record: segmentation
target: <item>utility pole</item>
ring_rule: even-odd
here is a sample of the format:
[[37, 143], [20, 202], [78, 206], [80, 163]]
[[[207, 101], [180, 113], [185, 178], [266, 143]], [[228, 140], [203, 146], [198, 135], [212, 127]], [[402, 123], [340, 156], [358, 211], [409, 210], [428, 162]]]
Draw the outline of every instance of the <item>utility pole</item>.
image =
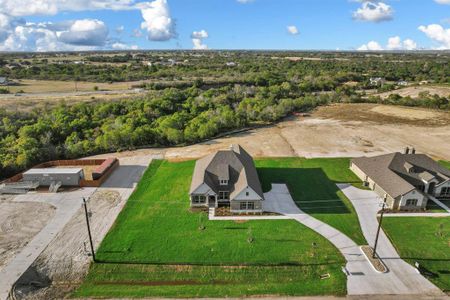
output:
[[91, 232], [90, 228], [89, 217], [87, 207], [86, 200], [83, 196], [83, 205], [84, 207], [86, 220], [88, 233], [90, 245], [92, 255], [94, 263], [95, 262], [96, 262], [95, 252], [94, 249]]
[[380, 219], [376, 235], [376, 237], [373, 252], [372, 257], [375, 258], [376, 258], [376, 252], [378, 241], [379, 235], [381, 228], [384, 212], [387, 199], [387, 195], [385, 193], [384, 198], [382, 205], [382, 209], [381, 212]]

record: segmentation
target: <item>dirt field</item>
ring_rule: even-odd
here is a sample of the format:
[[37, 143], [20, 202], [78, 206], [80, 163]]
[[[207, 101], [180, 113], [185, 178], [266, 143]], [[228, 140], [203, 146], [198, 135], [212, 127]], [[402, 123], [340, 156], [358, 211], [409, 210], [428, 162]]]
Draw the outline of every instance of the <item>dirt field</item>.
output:
[[24, 203], [12, 202], [10, 197], [3, 196], [0, 199], [0, 269], [21, 249], [46, 225], [48, 220], [53, 216], [55, 208], [49, 204], [41, 203]]
[[28, 93], [40, 93], [63, 92], [73, 92], [94, 91], [94, 87], [97, 86], [99, 90], [106, 90], [110, 91], [119, 90], [125, 90], [130, 89], [134, 86], [139, 85], [141, 81], [126, 82], [104, 83], [100, 83], [80, 81], [75, 83], [74, 81], [58, 81], [36, 80], [23, 79], [15, 81], [20, 85], [12, 86], [8, 87], [11, 93], [15, 93], [21, 91]]
[[340, 156], [351, 157], [369, 155], [373, 155], [395, 151], [401, 151], [407, 146], [413, 146], [420, 152], [426, 153], [438, 159], [445, 159], [450, 160], [450, 113], [423, 109], [415, 109], [392, 106], [365, 104], [340, 104], [325, 107], [321, 107], [308, 117], [292, 117], [276, 125], [257, 129], [223, 138], [213, 140], [192, 146], [131, 151], [113, 154], [100, 155], [99, 157], [107, 157], [114, 155], [121, 157], [134, 156], [142, 156], [158, 154], [172, 160], [178, 160], [198, 158], [219, 149], [223, 149], [234, 143], [239, 143], [253, 155], [258, 157], [282, 157], [291, 156], [314, 157], [336, 157]]
[[391, 91], [383, 93], [377, 94], [378, 95], [383, 99], [387, 98], [389, 95], [393, 94], [397, 94], [403, 97], [407, 97], [408, 96], [414, 98], [418, 97], [421, 92], [427, 92], [431, 95], [435, 95], [436, 94], [440, 96], [441, 97], [450, 97], [450, 85], [449, 87], [443, 86], [434, 86], [429, 85], [425, 86], [414, 86], [402, 88], [394, 91]]

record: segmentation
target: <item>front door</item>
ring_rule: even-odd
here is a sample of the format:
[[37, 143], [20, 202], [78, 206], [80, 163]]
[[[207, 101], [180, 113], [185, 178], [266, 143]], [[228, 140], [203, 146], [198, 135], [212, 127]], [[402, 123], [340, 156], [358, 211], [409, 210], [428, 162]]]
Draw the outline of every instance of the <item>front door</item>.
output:
[[215, 207], [216, 200], [215, 196], [211, 195], [208, 200], [209, 207]]

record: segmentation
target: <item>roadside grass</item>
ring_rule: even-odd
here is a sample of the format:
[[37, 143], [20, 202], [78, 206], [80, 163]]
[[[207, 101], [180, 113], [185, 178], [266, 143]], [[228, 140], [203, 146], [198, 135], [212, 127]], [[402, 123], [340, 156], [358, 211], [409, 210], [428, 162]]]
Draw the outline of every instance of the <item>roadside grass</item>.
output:
[[[176, 297], [246, 296], [263, 294], [278, 295], [344, 295], [346, 291], [346, 278], [339, 268], [346, 263], [336, 248], [327, 240], [308, 228], [292, 220], [257, 220], [245, 222], [223, 221], [209, 221], [205, 212], [192, 212], [189, 207], [188, 192], [195, 161], [181, 162], [153, 161], [97, 251], [97, 259], [101, 262], [92, 265], [86, 280], [75, 293], [74, 297], [134, 297], [153, 296]], [[321, 280], [320, 275], [329, 272], [330, 278]], [[249, 244], [248, 237], [253, 236], [254, 241]], [[200, 231], [201, 224], [206, 228]]]
[[264, 192], [271, 190], [271, 183], [286, 183], [297, 205], [305, 212], [330, 225], [339, 230], [354, 240], [357, 244], [362, 245], [367, 244], [360, 228], [358, 217], [349, 199], [337, 188], [336, 183], [349, 183], [359, 188], [362, 188], [362, 183], [359, 179], [349, 168], [349, 158], [318, 158], [314, 159], [296, 158], [277, 158], [275, 159], [260, 159], [255, 161]]
[[414, 266], [414, 262], [419, 262], [420, 266], [430, 274], [424, 275], [440, 288], [445, 291], [450, 291], [450, 218], [416, 217], [392, 217], [383, 219], [383, 228], [398, 251], [401, 257]]

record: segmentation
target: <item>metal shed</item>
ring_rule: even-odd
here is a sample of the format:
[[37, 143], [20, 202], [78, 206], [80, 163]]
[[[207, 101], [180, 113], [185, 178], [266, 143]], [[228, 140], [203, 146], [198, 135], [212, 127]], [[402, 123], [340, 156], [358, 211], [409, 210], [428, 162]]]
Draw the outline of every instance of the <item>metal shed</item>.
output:
[[23, 181], [37, 181], [42, 186], [49, 186], [53, 183], [61, 182], [62, 186], [80, 186], [80, 180], [84, 178], [84, 173], [82, 168], [33, 168], [23, 173]]

